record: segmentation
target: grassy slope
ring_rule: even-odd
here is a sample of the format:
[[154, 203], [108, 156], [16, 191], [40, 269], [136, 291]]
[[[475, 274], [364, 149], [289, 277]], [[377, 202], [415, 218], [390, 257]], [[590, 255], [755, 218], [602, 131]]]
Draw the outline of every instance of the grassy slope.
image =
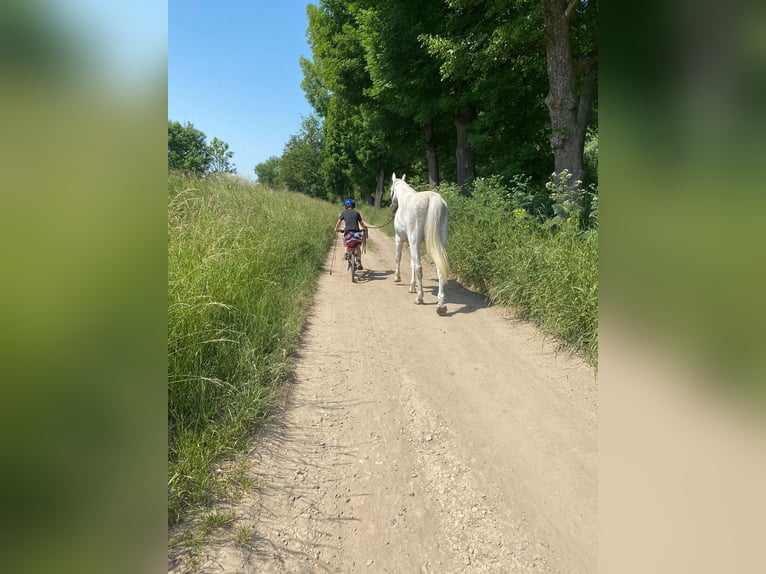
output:
[[302, 327], [306, 305], [314, 289], [316, 276], [333, 236], [332, 231], [338, 207], [297, 194], [268, 190], [236, 178], [213, 178], [201, 180], [178, 174], [169, 175], [168, 244], [168, 401], [169, 457], [168, 520], [174, 523], [186, 507], [200, 503], [222, 493], [223, 483], [215, 481], [211, 469], [221, 458], [239, 451], [257, 422], [265, 416], [275, 392], [290, 375], [290, 357]]

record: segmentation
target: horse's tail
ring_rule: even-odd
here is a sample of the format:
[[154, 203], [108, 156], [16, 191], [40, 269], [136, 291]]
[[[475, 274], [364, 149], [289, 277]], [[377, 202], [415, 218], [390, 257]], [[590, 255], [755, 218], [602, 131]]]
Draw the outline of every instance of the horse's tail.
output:
[[430, 199], [428, 205], [428, 210], [425, 225], [425, 239], [427, 250], [441, 274], [445, 283], [447, 282], [449, 274], [449, 264], [445, 248], [447, 236], [448, 218], [448, 207], [446, 203], [440, 195], [434, 194]]

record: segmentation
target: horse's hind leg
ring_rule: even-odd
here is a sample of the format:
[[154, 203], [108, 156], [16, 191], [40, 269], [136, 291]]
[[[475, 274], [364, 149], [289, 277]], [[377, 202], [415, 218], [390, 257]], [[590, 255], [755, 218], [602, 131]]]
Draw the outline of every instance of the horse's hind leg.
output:
[[436, 310], [438, 315], [442, 316], [446, 315], [447, 311], [447, 307], [445, 303], [445, 300], [443, 284], [443, 278], [441, 273], [437, 269], [438, 279], [438, 287], [437, 306]]
[[400, 273], [400, 264], [402, 248], [402, 238], [395, 234], [395, 267], [394, 282], [401, 282]]
[[411, 281], [409, 289], [409, 293], [418, 293], [415, 303], [418, 304], [422, 304], [424, 299], [422, 280], [423, 273], [418, 248], [413, 248], [410, 244], [411, 254], [411, 268], [412, 272]]
[[438, 284], [437, 307], [437, 313], [440, 315], [444, 315], [446, 312], [445, 298], [444, 289], [444, 280], [447, 278], [443, 278], [441, 271], [437, 268]]
[[416, 266], [417, 280], [417, 288], [418, 294], [416, 300], [416, 304], [422, 304], [424, 300], [423, 283], [423, 274], [422, 267], [419, 260]]

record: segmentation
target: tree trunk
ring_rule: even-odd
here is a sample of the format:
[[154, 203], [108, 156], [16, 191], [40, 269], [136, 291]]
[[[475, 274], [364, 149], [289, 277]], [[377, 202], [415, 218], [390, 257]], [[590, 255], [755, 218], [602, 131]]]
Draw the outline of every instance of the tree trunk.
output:
[[440, 184], [439, 170], [435, 139], [433, 127], [433, 122], [429, 121], [425, 127], [425, 135], [427, 146], [426, 150], [429, 176], [429, 188], [432, 189], [439, 186]]
[[471, 112], [458, 115], [455, 120], [457, 139], [456, 149], [457, 171], [457, 182], [461, 189], [462, 195], [467, 195], [467, 189], [466, 184], [472, 180], [474, 176], [474, 153], [468, 140], [466, 129], [470, 123], [472, 118]]
[[381, 206], [384, 184], [384, 169], [380, 165], [379, 170], [377, 177], [376, 190], [374, 200], [374, 207], [378, 210]]
[[[575, 183], [582, 180], [584, 175], [582, 158], [586, 125], [579, 122], [589, 117], [589, 112], [578, 114], [578, 101], [575, 93], [576, 85], [570, 33], [570, 22], [571, 14], [581, 0], [572, 0], [566, 5], [560, 0], [542, 0], [545, 23], [545, 36], [549, 85], [549, 92], [545, 100], [550, 116], [552, 132], [550, 138], [551, 146], [554, 156], [554, 171], [558, 174], [566, 169], [570, 174], [571, 199], [579, 203], [579, 190]], [[583, 95], [592, 94], [592, 86], [583, 85]]]

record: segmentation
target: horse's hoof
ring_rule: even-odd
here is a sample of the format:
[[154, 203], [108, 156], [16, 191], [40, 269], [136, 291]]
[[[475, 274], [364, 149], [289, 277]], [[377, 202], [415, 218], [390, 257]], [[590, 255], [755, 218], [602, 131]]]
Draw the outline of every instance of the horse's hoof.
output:
[[401, 279], [400, 278], [396, 278], [395, 276], [394, 281], [395, 282], [401, 282]]
[[408, 291], [410, 293], [415, 293], [418, 291], [414, 288], [409, 288]]
[[444, 306], [437, 306], [436, 311], [439, 316], [445, 316], [447, 312], [447, 308], [445, 304]]
[[423, 304], [423, 300], [416, 299], [415, 302], [416, 305], [420, 305]]

